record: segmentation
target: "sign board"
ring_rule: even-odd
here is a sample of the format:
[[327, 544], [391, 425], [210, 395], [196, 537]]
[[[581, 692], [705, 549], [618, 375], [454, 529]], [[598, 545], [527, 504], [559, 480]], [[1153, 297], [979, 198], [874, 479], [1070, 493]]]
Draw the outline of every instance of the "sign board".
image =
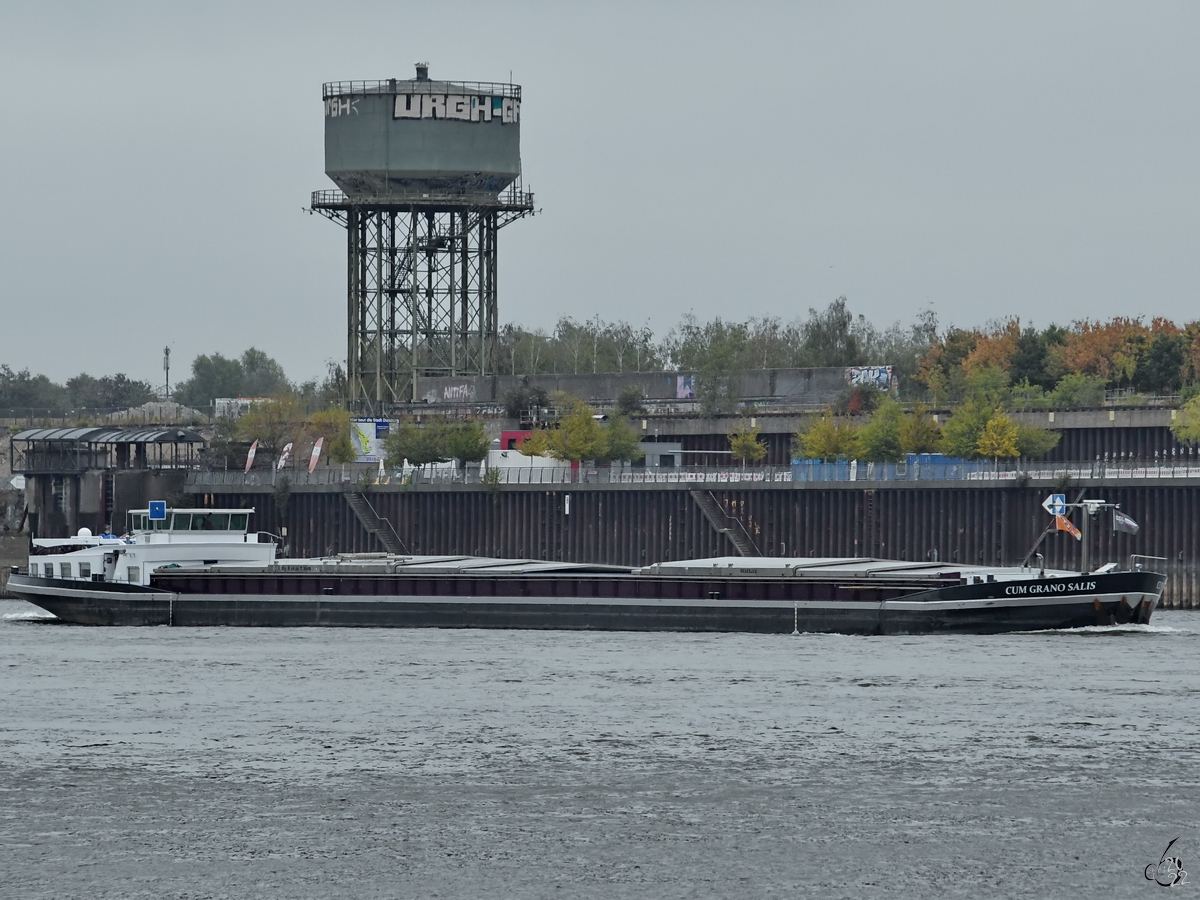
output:
[[1062, 516], [1066, 514], [1066, 499], [1065, 494], [1050, 494], [1044, 501], [1042, 505], [1047, 512], [1055, 516]]
[[386, 456], [384, 442], [390, 430], [390, 421], [379, 418], [353, 418], [351, 422], [351, 439], [356, 455], [356, 463], [373, 463], [383, 461]]
[[148, 518], [152, 521], [165, 521], [166, 517], [166, 501], [149, 501], [149, 513]]

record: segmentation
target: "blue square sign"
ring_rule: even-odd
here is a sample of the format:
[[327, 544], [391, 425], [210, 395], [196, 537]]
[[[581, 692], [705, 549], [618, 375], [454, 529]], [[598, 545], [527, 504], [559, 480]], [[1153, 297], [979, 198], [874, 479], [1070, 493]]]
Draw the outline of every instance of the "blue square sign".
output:
[[165, 501], [149, 501], [149, 513], [148, 518], [152, 521], [164, 521], [166, 518], [166, 505]]

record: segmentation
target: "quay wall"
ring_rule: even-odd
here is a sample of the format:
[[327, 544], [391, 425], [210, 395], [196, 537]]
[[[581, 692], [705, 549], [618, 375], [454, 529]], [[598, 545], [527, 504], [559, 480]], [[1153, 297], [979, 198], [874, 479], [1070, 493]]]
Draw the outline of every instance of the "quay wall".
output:
[[[735, 555], [729, 539], [713, 527], [685, 486], [578, 485], [483, 488], [472, 484], [403, 489], [374, 485], [365, 494], [377, 513], [389, 520], [410, 553], [483, 555], [638, 565], [657, 561]], [[911, 560], [933, 559], [970, 564], [1019, 565], [1050, 520], [1041, 505], [1048, 488], [954, 483], [946, 484], [793, 484], [711, 490], [725, 511], [740, 521], [764, 556], [875, 556]], [[1132, 553], [1166, 558], [1152, 567], [1169, 575], [1165, 603], [1171, 607], [1200, 607], [1200, 484], [1089, 486], [1086, 496], [1116, 502], [1142, 525], [1138, 535], [1113, 534], [1105, 513], [1088, 528], [1091, 567], [1113, 560], [1127, 566]], [[254, 490], [244, 486], [195, 496], [199, 506], [254, 505], [256, 528], [277, 534], [286, 526], [287, 554], [296, 557], [384, 549], [361, 524], [346, 499], [346, 488], [295, 488], [281, 508], [270, 488]], [[1053, 532], [1039, 546], [1048, 567], [1071, 569], [1081, 566], [1081, 544], [1064, 533]]]

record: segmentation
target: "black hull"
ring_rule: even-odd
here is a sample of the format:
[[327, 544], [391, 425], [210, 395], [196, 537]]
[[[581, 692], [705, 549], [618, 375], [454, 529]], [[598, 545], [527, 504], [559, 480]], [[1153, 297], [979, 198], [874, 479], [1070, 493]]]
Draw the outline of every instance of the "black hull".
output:
[[10, 592], [52, 613], [66, 623], [88, 625], [162, 625], [186, 627], [402, 627], [780, 633], [803, 632], [857, 634], [995, 633], [1148, 622], [1162, 590], [1162, 577], [1148, 573], [1125, 573], [1093, 577], [1094, 590], [1067, 596], [1005, 597], [992, 585], [965, 586], [928, 591], [889, 601], [806, 601], [796, 602], [741, 600], [646, 601], [581, 598], [548, 599], [457, 597], [426, 598], [375, 596], [352, 597], [303, 594], [186, 594], [111, 585], [91, 585], [16, 575], [9, 582]]

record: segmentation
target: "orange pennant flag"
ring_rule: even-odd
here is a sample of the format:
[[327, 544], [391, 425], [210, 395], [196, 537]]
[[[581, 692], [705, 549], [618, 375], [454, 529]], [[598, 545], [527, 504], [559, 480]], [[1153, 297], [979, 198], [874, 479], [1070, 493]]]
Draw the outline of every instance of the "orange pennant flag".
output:
[[1077, 540], [1081, 540], [1082, 535], [1080, 531], [1065, 515], [1057, 514], [1055, 517], [1057, 530], [1061, 531], [1065, 531], [1069, 533]]

